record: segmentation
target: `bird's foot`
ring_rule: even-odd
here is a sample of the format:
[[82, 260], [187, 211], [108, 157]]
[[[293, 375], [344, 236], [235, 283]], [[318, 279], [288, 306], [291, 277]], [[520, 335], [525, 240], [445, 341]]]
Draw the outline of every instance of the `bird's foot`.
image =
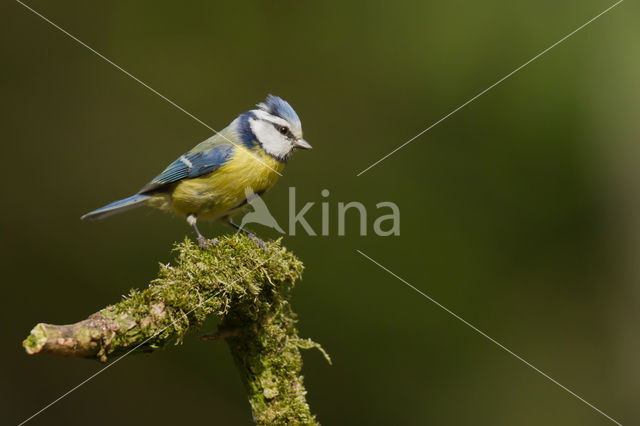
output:
[[263, 241], [253, 234], [248, 232], [246, 234], [249, 239], [255, 242], [255, 243], [266, 251], [267, 250], [267, 246], [266, 245]]
[[219, 245], [219, 241], [216, 238], [212, 239], [208, 239], [204, 237], [200, 234], [197, 238], [197, 240], [198, 246], [202, 249], [206, 249], [217, 246]]

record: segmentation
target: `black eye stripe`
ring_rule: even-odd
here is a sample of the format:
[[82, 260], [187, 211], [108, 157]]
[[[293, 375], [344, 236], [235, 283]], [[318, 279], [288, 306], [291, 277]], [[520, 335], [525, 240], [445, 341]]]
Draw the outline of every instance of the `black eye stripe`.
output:
[[[294, 137], [290, 129], [286, 126], [274, 123], [271, 123], [275, 128], [278, 132], [289, 138], [294, 138]], [[282, 128], [284, 128], [286, 129], [286, 133], [282, 133], [280, 129]]]

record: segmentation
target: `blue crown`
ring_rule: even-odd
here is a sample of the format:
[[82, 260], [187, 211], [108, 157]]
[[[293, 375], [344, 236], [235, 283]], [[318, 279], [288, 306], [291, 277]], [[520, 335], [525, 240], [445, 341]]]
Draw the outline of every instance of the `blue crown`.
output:
[[277, 96], [269, 94], [264, 102], [256, 105], [261, 109], [273, 115], [277, 116], [286, 120], [293, 125], [300, 125], [300, 120], [297, 114], [288, 102]]

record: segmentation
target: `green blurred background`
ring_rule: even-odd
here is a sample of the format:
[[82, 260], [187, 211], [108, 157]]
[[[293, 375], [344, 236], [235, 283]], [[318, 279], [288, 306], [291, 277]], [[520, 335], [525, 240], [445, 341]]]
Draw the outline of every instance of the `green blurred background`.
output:
[[[31, 0], [28, 4], [218, 130], [271, 92], [289, 100], [302, 118], [305, 136], [316, 149], [296, 154], [266, 201], [281, 224], [286, 223], [288, 186], [296, 186], [298, 203], [322, 201], [321, 189], [330, 189], [332, 237], [288, 236], [283, 242], [305, 262], [307, 272], [293, 295], [301, 333], [322, 343], [335, 360], [331, 367], [314, 351], [305, 352], [304, 373], [311, 407], [323, 424], [605, 425], [608, 420], [356, 253], [362, 250], [625, 425], [639, 422], [640, 236], [640, 106], [639, 5], [627, 1], [359, 178], [357, 173], [613, 3], [600, 0], [571, 1], [329, 2], [96, 2]], [[134, 192], [176, 157], [212, 133], [14, 1], [4, 1], [1, 9], [3, 175], [1, 268], [2, 276], [2, 416], [9, 425], [23, 420], [102, 367], [94, 361], [27, 356], [19, 345], [36, 322], [70, 323], [81, 319], [155, 277], [159, 262], [171, 261], [170, 245], [190, 231], [181, 220], [142, 209], [95, 223], [80, 222], [79, 215]], [[30, 424], [251, 424], [248, 403], [224, 342], [202, 343], [193, 334], [183, 344], [149, 355], [129, 356], [34, 419]], [[362, 201], [375, 218], [375, 202], [395, 201], [401, 208], [401, 237], [358, 236], [355, 216], [348, 222], [348, 236], [336, 237], [337, 202]], [[319, 230], [320, 209], [316, 204], [307, 218]], [[277, 234], [256, 224], [253, 229], [265, 239]], [[229, 231], [217, 224], [202, 227], [209, 234]]]

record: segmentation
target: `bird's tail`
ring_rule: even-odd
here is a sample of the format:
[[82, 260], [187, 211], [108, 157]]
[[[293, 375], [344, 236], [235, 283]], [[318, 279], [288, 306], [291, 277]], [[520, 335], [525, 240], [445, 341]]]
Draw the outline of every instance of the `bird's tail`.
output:
[[137, 194], [127, 198], [114, 202], [103, 207], [86, 214], [81, 217], [82, 220], [97, 220], [118, 213], [135, 208], [143, 204], [149, 197], [149, 195]]

